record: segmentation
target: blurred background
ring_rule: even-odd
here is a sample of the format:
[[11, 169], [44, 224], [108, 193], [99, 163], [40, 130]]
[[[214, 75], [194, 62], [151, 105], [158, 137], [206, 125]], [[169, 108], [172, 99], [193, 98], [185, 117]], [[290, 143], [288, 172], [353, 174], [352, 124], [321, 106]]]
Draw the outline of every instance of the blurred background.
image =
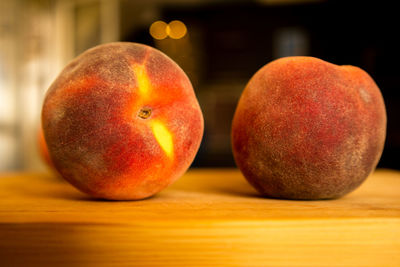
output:
[[203, 111], [205, 119], [205, 135], [199, 152], [193, 164], [196, 167], [234, 167], [230, 144], [230, 125], [238, 99], [248, 80], [261, 67], [272, 60], [286, 56], [313, 56], [340, 65], [348, 64], [358, 66], [367, 71], [374, 79], [383, 93], [388, 113], [387, 139], [379, 167], [400, 169], [400, 165], [397, 156], [400, 152], [400, 124], [398, 118], [400, 114], [399, 72], [398, 11], [389, 1], [343, 1], [259, 0], [255, 1], [199, 0], [149, 0], [143, 1], [110, 0], [0, 0], [0, 171], [33, 170], [44, 168], [38, 149], [38, 134], [42, 101], [46, 90], [64, 66], [73, 58], [87, 49], [98, 44], [115, 41], [139, 42], [156, 47], [176, 61], [184, 70], [191, 80]]

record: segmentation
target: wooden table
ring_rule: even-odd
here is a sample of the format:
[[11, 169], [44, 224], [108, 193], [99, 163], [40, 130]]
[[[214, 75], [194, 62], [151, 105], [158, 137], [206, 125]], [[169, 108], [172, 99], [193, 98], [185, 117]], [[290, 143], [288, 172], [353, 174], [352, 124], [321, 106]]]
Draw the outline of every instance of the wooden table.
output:
[[338, 200], [312, 201], [293, 201], [262, 198], [249, 186], [237, 169], [199, 169], [190, 171], [170, 188], [147, 200], [122, 202], [94, 200], [79, 192], [53, 174], [45, 173], [20, 173], [0, 174], [0, 266], [303, 266], [400, 266], [400, 172], [388, 170], [378, 170], [356, 191]]

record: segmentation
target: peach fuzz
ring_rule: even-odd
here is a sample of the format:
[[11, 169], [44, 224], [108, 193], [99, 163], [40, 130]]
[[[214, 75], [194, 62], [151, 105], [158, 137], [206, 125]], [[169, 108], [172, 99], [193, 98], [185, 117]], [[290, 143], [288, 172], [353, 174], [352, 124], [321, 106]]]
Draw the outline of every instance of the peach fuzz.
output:
[[46, 95], [42, 111], [42, 123], [45, 137], [51, 157], [57, 169], [65, 179], [80, 190], [94, 197], [117, 200], [131, 200], [147, 198], [161, 191], [180, 177], [190, 166], [199, 148], [203, 133], [203, 116], [190, 81], [181, 68], [163, 53], [151, 47], [135, 43], [109, 43], [88, 50], [69, 63], [50, 87]]
[[358, 187], [376, 167], [383, 150], [386, 134], [386, 113], [383, 98], [379, 89], [373, 80], [365, 71], [353, 66], [338, 66], [313, 57], [289, 57], [276, 60], [264, 66], [251, 78], [241, 96], [234, 117], [232, 127], [232, 145], [235, 161], [245, 177], [260, 193], [268, 197], [290, 199], [328, 199], [341, 197]]

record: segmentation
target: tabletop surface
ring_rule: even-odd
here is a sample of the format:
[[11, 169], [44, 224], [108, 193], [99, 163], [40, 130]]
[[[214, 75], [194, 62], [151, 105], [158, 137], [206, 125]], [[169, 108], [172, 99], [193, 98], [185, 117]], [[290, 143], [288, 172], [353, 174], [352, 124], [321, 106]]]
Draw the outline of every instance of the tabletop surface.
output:
[[355, 191], [339, 199], [315, 201], [295, 201], [263, 198], [249, 185], [237, 169], [192, 169], [170, 187], [153, 197], [138, 201], [109, 201], [94, 199], [78, 191], [53, 173], [0, 173], [0, 257], [7, 266], [32, 265], [43, 266], [56, 264], [68, 266], [72, 263], [80, 263], [84, 266], [113, 266], [117, 265], [136, 266], [377, 266], [400, 266], [400, 172], [382, 169], [376, 171]]

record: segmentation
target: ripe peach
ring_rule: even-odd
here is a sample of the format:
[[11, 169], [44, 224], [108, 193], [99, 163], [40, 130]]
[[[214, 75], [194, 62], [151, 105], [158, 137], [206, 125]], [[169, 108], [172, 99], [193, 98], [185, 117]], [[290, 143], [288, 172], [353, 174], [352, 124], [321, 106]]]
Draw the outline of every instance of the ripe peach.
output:
[[66, 180], [82, 191], [95, 197], [118, 200], [142, 199], [153, 195], [165, 188], [177, 179], [189, 168], [199, 147], [203, 133], [203, 116], [189, 79], [180, 67], [163, 53], [151, 47], [135, 43], [109, 43], [88, 50], [69, 63], [50, 87], [46, 95], [42, 111], [42, 121], [44, 133], [51, 157], [57, 169]]
[[235, 113], [232, 126], [232, 144], [235, 161], [249, 183], [265, 196], [276, 198], [295, 199], [327, 199], [340, 197], [358, 187], [375, 168], [380, 158], [383, 149], [386, 133], [386, 114], [384, 102], [379, 89], [371, 77], [365, 71], [353, 66], [338, 66], [313, 57], [288, 57], [276, 60], [263, 67], [252, 77], [242, 94]]

